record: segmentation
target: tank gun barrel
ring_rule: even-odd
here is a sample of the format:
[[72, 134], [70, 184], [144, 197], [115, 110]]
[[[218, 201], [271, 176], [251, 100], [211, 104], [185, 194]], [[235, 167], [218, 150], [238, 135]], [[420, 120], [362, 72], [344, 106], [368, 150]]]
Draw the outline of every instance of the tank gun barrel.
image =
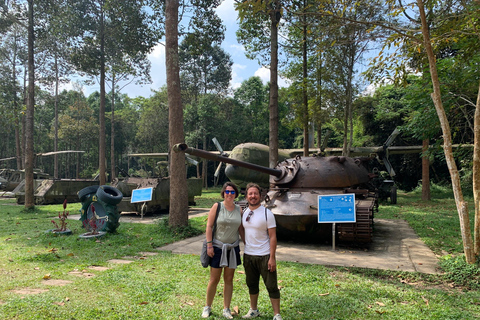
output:
[[274, 176], [278, 178], [283, 175], [283, 171], [278, 169], [274, 169], [234, 159], [221, 155], [215, 154], [210, 152], [189, 147], [185, 144], [177, 144], [173, 146], [173, 151], [178, 152], [184, 152], [194, 156], [214, 161], [218, 161], [231, 164], [261, 172]]

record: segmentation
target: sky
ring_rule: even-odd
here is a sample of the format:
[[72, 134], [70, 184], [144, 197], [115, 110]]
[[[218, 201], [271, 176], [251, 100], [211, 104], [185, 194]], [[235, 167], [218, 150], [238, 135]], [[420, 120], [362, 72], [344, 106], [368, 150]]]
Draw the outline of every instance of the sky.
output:
[[[231, 55], [233, 61], [232, 70], [231, 88], [235, 89], [239, 87], [242, 82], [253, 76], [259, 76], [265, 85], [269, 80], [270, 73], [269, 69], [261, 67], [256, 60], [246, 59], [244, 47], [238, 43], [235, 34], [238, 27], [238, 15], [234, 8], [234, 0], [224, 0], [221, 5], [217, 9], [217, 14], [222, 20], [226, 28], [225, 39], [222, 44], [222, 48]], [[122, 89], [121, 92], [133, 98], [139, 96], [148, 97], [152, 95], [152, 90], [157, 90], [166, 84], [165, 49], [163, 42], [157, 45], [149, 55], [149, 59], [151, 63], [151, 73], [152, 83], [147, 85], [140, 86], [132, 83]], [[87, 96], [95, 91], [99, 91], [99, 85], [96, 84], [91, 86], [85, 87], [85, 93]], [[279, 78], [279, 86], [285, 86], [286, 82]]]

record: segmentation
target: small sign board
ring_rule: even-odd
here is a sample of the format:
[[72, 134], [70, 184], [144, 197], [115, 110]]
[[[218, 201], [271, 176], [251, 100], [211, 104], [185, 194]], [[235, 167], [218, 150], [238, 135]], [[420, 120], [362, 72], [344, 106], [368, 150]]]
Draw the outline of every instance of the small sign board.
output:
[[318, 195], [318, 223], [356, 223], [355, 204], [355, 194], [339, 194], [335, 195]]
[[153, 188], [151, 187], [147, 188], [136, 189], [132, 190], [131, 203], [145, 202], [150, 201], [152, 200]]

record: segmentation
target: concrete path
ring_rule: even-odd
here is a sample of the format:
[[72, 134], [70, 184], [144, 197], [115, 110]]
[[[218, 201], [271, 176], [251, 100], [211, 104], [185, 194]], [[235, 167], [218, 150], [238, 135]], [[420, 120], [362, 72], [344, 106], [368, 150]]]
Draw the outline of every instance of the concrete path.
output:
[[[358, 267], [375, 269], [394, 270], [435, 274], [439, 273], [437, 266], [437, 259], [433, 252], [421, 241], [406, 221], [400, 220], [375, 219], [373, 241], [367, 248], [359, 249], [348, 248], [344, 246], [337, 245], [334, 251], [331, 246], [312, 244], [302, 244], [279, 241], [277, 248], [277, 260], [313, 264], [317, 264], [333, 266]], [[204, 235], [187, 239], [158, 248], [158, 250], [164, 250], [179, 254], [200, 254]], [[200, 212], [192, 215], [197, 216], [205, 213]]]
[[[331, 246], [315, 244], [302, 244], [279, 241], [277, 248], [277, 260], [285, 261], [332, 266], [359, 267], [374, 269], [394, 270], [435, 274], [439, 273], [437, 266], [438, 260], [434, 254], [419, 238], [405, 220], [375, 219], [374, 224], [373, 242], [364, 248], [350, 248], [343, 245], [337, 244], [334, 251]], [[161, 247], [157, 249], [179, 254], [200, 254], [204, 235], [200, 235]], [[166, 215], [147, 215], [143, 217], [134, 214], [122, 215], [120, 223], [153, 223], [158, 219]], [[189, 209], [189, 217], [206, 216], [208, 209]], [[79, 219], [81, 216], [71, 215], [69, 219]], [[243, 251], [243, 244], [241, 250]]]

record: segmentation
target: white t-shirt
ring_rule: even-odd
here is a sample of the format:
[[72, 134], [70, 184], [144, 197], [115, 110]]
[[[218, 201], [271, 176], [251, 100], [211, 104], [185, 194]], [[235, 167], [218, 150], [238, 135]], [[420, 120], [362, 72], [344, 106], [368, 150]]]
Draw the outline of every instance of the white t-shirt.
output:
[[249, 255], [258, 256], [264, 256], [270, 254], [270, 244], [268, 232], [268, 229], [272, 228], [276, 228], [275, 218], [272, 212], [261, 205], [259, 208], [255, 209], [250, 217], [249, 221], [245, 221], [251, 211], [248, 207], [243, 214], [242, 221], [245, 231], [245, 246], [244, 253]]

